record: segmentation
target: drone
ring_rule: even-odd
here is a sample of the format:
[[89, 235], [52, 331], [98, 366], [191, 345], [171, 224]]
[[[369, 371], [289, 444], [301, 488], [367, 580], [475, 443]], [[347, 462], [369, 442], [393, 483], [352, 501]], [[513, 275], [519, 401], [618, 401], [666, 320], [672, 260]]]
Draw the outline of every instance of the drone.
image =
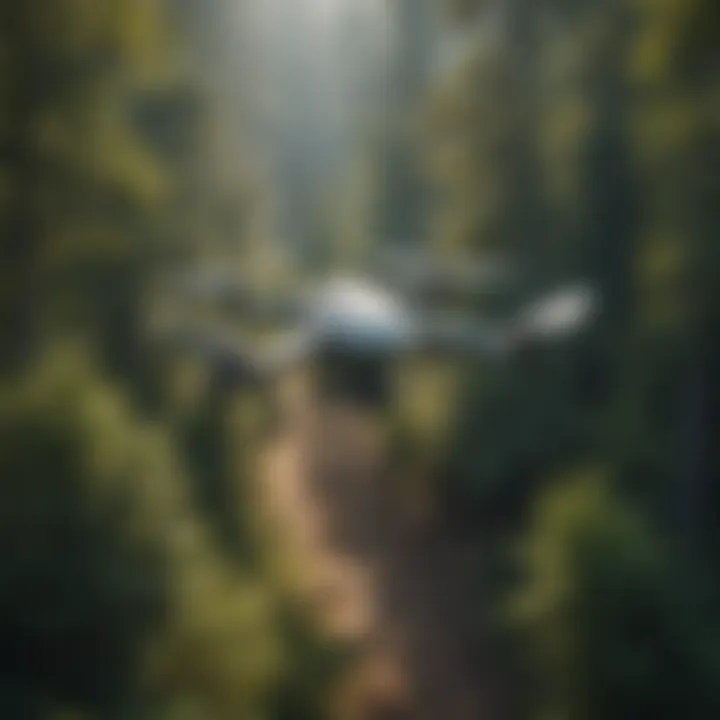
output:
[[386, 255], [375, 273], [336, 275], [311, 287], [269, 294], [256, 292], [246, 280], [217, 268], [202, 270], [198, 268], [173, 279], [171, 291], [187, 300], [215, 302], [230, 313], [234, 326], [246, 321], [277, 330], [274, 342], [261, 348], [236, 332], [209, 326], [191, 327], [185, 322], [164, 329], [165, 340], [206, 360], [228, 384], [267, 382], [305, 363], [316, 360], [329, 376], [344, 368], [347, 376], [370, 378], [376, 396], [388, 396], [386, 372], [398, 359], [413, 357], [508, 361], [529, 347], [554, 343], [582, 331], [592, 320], [599, 307], [599, 297], [589, 282], [576, 282], [558, 287], [527, 303], [509, 317], [491, 320], [478, 318], [472, 312], [455, 308], [450, 301], [472, 298], [479, 294], [500, 292], [509, 280], [509, 274], [496, 264], [467, 262], [453, 267], [423, 258], [417, 253], [403, 254]]

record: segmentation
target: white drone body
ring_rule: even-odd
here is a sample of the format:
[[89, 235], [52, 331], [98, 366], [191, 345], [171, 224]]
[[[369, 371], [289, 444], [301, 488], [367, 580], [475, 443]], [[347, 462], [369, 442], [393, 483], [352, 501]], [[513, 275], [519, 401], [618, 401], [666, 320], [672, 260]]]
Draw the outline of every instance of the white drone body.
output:
[[[409, 353], [451, 355], [482, 358], [505, 358], [520, 345], [552, 341], [578, 332], [590, 321], [599, 301], [587, 284], [581, 283], [553, 292], [524, 308], [513, 317], [497, 322], [481, 321], [471, 316], [445, 312], [433, 312], [422, 299], [414, 295], [412, 283], [409, 292], [396, 292], [368, 279], [347, 277], [333, 279], [308, 298], [304, 296], [274, 297], [260, 302], [231, 278], [195, 277], [190, 293], [197, 297], [219, 296], [230, 297], [237, 312], [244, 317], [290, 325], [294, 330], [260, 353], [252, 353], [215, 332], [185, 334], [186, 344], [227, 366], [233, 364], [252, 369], [252, 374], [268, 378], [311, 357], [330, 353], [334, 357], [394, 358]], [[461, 293], [478, 289], [476, 281], [459, 289]], [[458, 280], [454, 279], [448, 283], [456, 290]]]
[[307, 323], [307, 333], [319, 344], [352, 353], [386, 354], [414, 348], [420, 343], [420, 328], [415, 314], [394, 295], [368, 282], [355, 279], [340, 279], [332, 282], [321, 291], [311, 307]]

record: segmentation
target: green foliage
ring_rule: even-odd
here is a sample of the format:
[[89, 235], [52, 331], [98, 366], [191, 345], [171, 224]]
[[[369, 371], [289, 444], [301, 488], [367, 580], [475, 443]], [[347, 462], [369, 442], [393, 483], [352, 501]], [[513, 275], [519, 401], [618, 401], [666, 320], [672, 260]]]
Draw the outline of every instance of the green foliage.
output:
[[[243, 485], [249, 482], [242, 459], [253, 454], [255, 436], [240, 434], [226, 416], [226, 405], [210, 399], [196, 419], [198, 432], [175, 436], [163, 413], [165, 366], [143, 346], [143, 330], [153, 275], [166, 261], [207, 251], [201, 222], [236, 241], [252, 214], [214, 174], [210, 182], [198, 171], [209, 156], [207, 126], [209, 97], [181, 76], [187, 59], [179, 56], [169, 3], [140, 0], [31, 2], [9, 6], [0, 33], [0, 356], [3, 374], [0, 395], [0, 540], [4, 562], [0, 596], [3, 651], [0, 660], [0, 714], [9, 717], [72, 717], [76, 711], [90, 718], [272, 718], [277, 690], [295, 682], [300, 713], [305, 683], [294, 656], [296, 637], [285, 628], [272, 583], [262, 576], [263, 564], [244, 524]], [[83, 338], [83, 347], [57, 350], [56, 341], [70, 336]], [[215, 216], [200, 217], [200, 205]]]
[[281, 626], [286, 639], [287, 661], [281, 682], [276, 686], [274, 695], [268, 704], [268, 716], [275, 720], [318, 720], [331, 717], [329, 710], [332, 690], [338, 686], [352, 661], [352, 654], [331, 641], [320, 639], [292, 604], [285, 604], [280, 615]]
[[562, 719], [652, 716], [669, 718], [691, 710], [697, 717], [717, 713], [717, 679], [713, 650], [717, 629], [693, 616], [693, 589], [679, 586], [671, 554], [634, 509], [619, 499], [601, 475], [593, 471], [577, 477], [571, 477], [547, 490], [539, 500], [521, 554], [522, 580], [507, 608], [510, 625], [521, 632], [521, 642], [526, 644], [535, 693], [531, 716]]
[[[501, 8], [503, 19], [438, 86], [426, 110], [426, 147], [419, 148], [405, 123], [427, 69], [422, 40], [429, 3], [402, 2], [398, 76], [390, 79], [395, 99], [381, 174], [356, 240], [367, 245], [374, 229], [420, 237], [429, 205], [416, 168], [425, 160], [437, 210], [431, 241], [442, 253], [459, 254], [496, 249], [529, 270], [513, 302], [568, 275], [585, 274], [601, 284], [604, 314], [589, 336], [525, 365], [422, 374], [410, 382], [399, 415], [407, 446], [396, 448], [417, 495], [441, 455], [452, 525], [466, 518], [473, 533], [493, 519], [511, 533], [531, 516], [508, 618], [520, 639], [512, 649], [530, 679], [527, 713], [550, 720], [719, 715], [719, 631], [711, 609], [720, 587], [713, 554], [720, 546], [716, 517], [719, 457], [710, 437], [719, 405], [718, 260], [718, 6], [713, 0], [592, 1], [448, 2], [461, 24]], [[0, 716], [65, 717], [78, 710], [90, 718], [322, 718], [323, 696], [343, 664], [281, 600], [265, 566], [263, 539], [250, 537], [249, 460], [257, 450], [257, 434], [238, 430], [228, 413], [232, 398], [209, 397], [179, 434], [164, 420], [148, 421], [141, 410], [162, 418], [162, 366], [143, 350], [141, 330], [153, 274], [171, 260], [188, 255], [239, 265], [238, 246], [258, 234], [260, 198], [236, 179], [221, 178], [215, 166], [234, 164], [216, 126], [213, 100], [185, 77], [168, 9], [192, 5], [200, 18], [206, 4], [117, 0], [29, 0], [7, 4], [0, 30], [0, 493], [0, 635]], [[55, 351], [56, 336], [82, 336], [91, 348]], [[325, 251], [326, 222], [310, 216], [305, 223]], [[284, 275], [255, 247], [257, 265], [282, 284]], [[576, 472], [589, 457], [613, 469], [612, 482], [599, 471]], [[440, 411], [452, 395], [459, 398], [451, 419]], [[484, 299], [476, 309], [504, 311], [499, 301]]]
[[106, 717], [128, 709], [158, 706], [171, 709], [184, 698], [206, 708], [204, 718], [248, 717], [263, 710], [282, 677], [283, 647], [272, 593], [255, 578], [226, 561], [192, 505], [170, 441], [162, 431], [136, 419], [121, 396], [97, 378], [90, 363], [74, 350], [56, 353], [28, 373], [24, 381], [2, 389], [0, 408], [2, 439], [0, 450], [3, 568], [2, 616], [4, 644], [1, 674], [32, 702], [46, 703], [36, 711], [43, 718], [51, 704], [75, 706]]
[[[716, 154], [718, 85], [711, 69], [717, 63], [717, 3], [701, 0], [641, 0], [637, 2], [523, 2], [504, 4], [503, 29], [484, 39], [434, 94], [428, 114], [430, 170], [441, 198], [436, 246], [451, 248], [496, 249], [524, 265], [527, 290], [579, 273], [597, 282], [603, 294], [603, 316], [588, 335], [557, 352], [545, 352], [527, 364], [472, 373], [461, 392], [446, 459], [451, 522], [484, 528], [501, 513], [504, 532], [524, 526], [528, 508], [532, 518], [512, 604], [515, 623], [524, 630], [511, 650], [533, 680], [526, 714], [547, 718], [675, 717], [684, 714], [701, 717], [717, 715], [717, 626], [710, 606], [720, 584], [715, 566], [718, 456], [710, 437], [717, 397], [717, 235], [718, 231]], [[589, 458], [613, 469], [611, 482], [600, 473], [578, 474], [574, 469]], [[472, 15], [475, 3], [459, 3], [462, 16]]]
[[167, 173], [134, 125], [132, 110], [135, 97], [168, 83], [168, 63], [174, 56], [163, 3], [126, 2], [96, 3], [69, 0], [50, 4], [32, 1], [11, 6], [0, 34], [4, 62], [0, 68], [3, 112], [0, 134], [3, 150], [0, 162], [7, 191], [6, 201], [0, 208], [3, 295], [0, 299], [0, 329], [6, 364], [24, 360], [47, 334], [80, 329], [102, 348], [112, 369], [136, 379], [141, 356], [137, 339], [144, 288], [160, 239], [163, 213], [168, 210], [171, 186]]
[[3, 558], [2, 604], [2, 675], [27, 702], [41, 705], [33, 711], [41, 718], [51, 702], [78, 706], [105, 716], [132, 700], [138, 687], [142, 651], [167, 609], [167, 586], [161, 545], [148, 533], [147, 514], [172, 501], [172, 494], [147, 451], [148, 439], [129, 419], [113, 394], [91, 375], [91, 369], [71, 356], [60, 356], [29, 372], [21, 383], [4, 384], [0, 398], [0, 484], [2, 515], [0, 534]]

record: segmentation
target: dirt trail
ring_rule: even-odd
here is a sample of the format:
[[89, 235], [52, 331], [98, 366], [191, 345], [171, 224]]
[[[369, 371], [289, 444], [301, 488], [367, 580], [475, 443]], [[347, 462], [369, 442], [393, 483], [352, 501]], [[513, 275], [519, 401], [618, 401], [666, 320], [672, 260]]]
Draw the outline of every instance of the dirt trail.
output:
[[274, 520], [294, 554], [293, 564], [299, 569], [297, 589], [327, 634], [355, 641], [363, 649], [354, 689], [346, 698], [342, 716], [362, 720], [480, 720], [490, 717], [490, 695], [480, 682], [489, 677], [473, 654], [469, 638], [478, 614], [468, 585], [468, 550], [437, 535], [418, 533], [403, 523], [393, 506], [390, 479], [384, 476], [385, 442], [378, 418], [356, 407], [316, 403], [308, 386], [300, 382], [281, 390], [283, 425], [264, 455], [260, 487]]

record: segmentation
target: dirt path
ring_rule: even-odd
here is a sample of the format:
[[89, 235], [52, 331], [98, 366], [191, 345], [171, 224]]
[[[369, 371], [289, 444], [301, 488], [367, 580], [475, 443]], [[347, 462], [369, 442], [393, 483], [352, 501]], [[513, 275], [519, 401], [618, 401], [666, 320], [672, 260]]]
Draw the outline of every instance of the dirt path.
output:
[[436, 535], [414, 531], [403, 523], [393, 505], [390, 481], [383, 469], [385, 441], [379, 419], [355, 407], [316, 404], [307, 385], [300, 382], [282, 389], [281, 400], [284, 423], [263, 457], [261, 492], [294, 557], [300, 598], [304, 599], [327, 634], [352, 640], [362, 647], [362, 659], [355, 675], [356, 685], [346, 694], [342, 717], [366, 720], [479, 720], [490, 717], [490, 696], [480, 681], [488, 676], [473, 653], [469, 637], [478, 614], [468, 584], [468, 550]]

